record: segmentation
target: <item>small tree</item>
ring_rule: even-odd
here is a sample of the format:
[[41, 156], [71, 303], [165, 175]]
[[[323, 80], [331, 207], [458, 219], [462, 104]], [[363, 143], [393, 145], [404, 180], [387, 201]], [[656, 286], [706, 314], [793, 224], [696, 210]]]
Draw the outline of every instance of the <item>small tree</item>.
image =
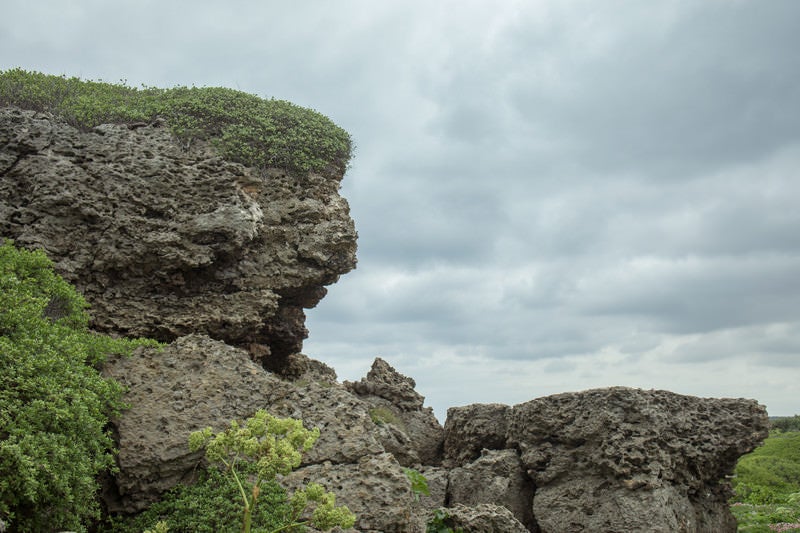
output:
[[[225, 431], [214, 433], [210, 427], [190, 434], [189, 445], [191, 450], [196, 451], [205, 448], [206, 458], [212, 463], [222, 464], [236, 482], [243, 506], [242, 533], [251, 533], [252, 519], [264, 483], [274, 481], [278, 474], [286, 475], [300, 465], [302, 453], [309, 451], [320, 435], [318, 428], [307, 430], [300, 420], [277, 418], [260, 409], [253, 417], [245, 421], [244, 427], [234, 420]], [[296, 491], [289, 500], [291, 512], [285, 524], [273, 530], [274, 533], [303, 525], [310, 525], [319, 530], [328, 530], [337, 526], [348, 528], [354, 525], [356, 516], [345, 506], [335, 507], [335, 496], [316, 483], [310, 483], [303, 489]], [[256, 474], [253, 479], [246, 475], [241, 467], [242, 462], [254, 462]], [[316, 504], [310, 520], [303, 520], [302, 516], [311, 501]]]

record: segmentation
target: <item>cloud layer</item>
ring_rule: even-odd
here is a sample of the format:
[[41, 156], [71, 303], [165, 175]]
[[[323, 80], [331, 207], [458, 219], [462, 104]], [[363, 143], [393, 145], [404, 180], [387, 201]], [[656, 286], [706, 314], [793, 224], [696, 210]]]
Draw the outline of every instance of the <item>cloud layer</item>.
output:
[[415, 379], [441, 419], [447, 406], [476, 402], [517, 402], [560, 391], [621, 384], [701, 395], [756, 397], [775, 415], [799, 413], [800, 345], [800, 180], [800, 35], [796, 30], [800, 4], [791, 0], [732, 0], [640, 2], [435, 2], [231, 2], [227, 3], [83, 2], [77, 7], [53, 1], [32, 3], [14, 0], [0, 23], [1, 68], [16, 67], [147, 85], [222, 85], [315, 108], [349, 130], [357, 143], [356, 159], [342, 187], [360, 233], [358, 270], [344, 277], [309, 316], [308, 354], [331, 363], [343, 378], [358, 379], [378, 354]]

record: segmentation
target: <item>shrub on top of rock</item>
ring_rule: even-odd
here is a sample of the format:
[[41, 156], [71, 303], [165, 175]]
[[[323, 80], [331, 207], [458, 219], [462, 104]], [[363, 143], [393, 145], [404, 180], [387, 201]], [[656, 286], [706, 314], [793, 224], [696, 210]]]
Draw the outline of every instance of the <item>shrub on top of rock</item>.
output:
[[86, 130], [105, 123], [124, 123], [134, 127], [163, 118], [179, 140], [187, 145], [196, 140], [208, 141], [228, 160], [263, 170], [272, 167], [304, 173], [325, 170], [330, 164], [341, 172], [346, 168], [352, 153], [352, 143], [349, 134], [322, 114], [282, 100], [268, 99], [226, 88], [177, 87], [170, 89], [147, 87], [139, 89], [127, 86], [124, 82], [114, 84], [25, 71], [17, 68], [0, 72], [0, 106], [12, 105], [37, 111], [49, 112], [64, 119], [73, 126]]

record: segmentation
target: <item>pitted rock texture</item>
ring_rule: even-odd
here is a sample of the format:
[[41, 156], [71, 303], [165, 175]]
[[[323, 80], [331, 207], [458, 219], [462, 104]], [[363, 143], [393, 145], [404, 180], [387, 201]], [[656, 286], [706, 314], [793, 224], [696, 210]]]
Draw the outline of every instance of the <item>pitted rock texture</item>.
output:
[[118, 462], [119, 470], [115, 477], [117, 494], [106, 494], [107, 504], [113, 511], [134, 512], [145, 507], [178, 482], [189, 480], [202, 458], [188, 450], [188, 437], [191, 432], [210, 426], [216, 431], [226, 428], [231, 420], [242, 420], [251, 416], [259, 409], [265, 409], [275, 416], [301, 418], [308, 427], [320, 427], [321, 435], [315, 446], [304, 458], [305, 462], [357, 463], [361, 458], [385, 452], [373, 434], [375, 427], [369, 417], [368, 406], [347, 392], [341, 385], [330, 382], [312, 382], [299, 386], [266, 371], [251, 360], [246, 352], [205, 336], [194, 335], [181, 338], [162, 349], [139, 349], [130, 357], [114, 357], [104, 365], [104, 374], [117, 380], [127, 388], [124, 400], [131, 406], [113, 423], [119, 446]]
[[444, 429], [444, 465], [449, 466], [461, 466], [477, 459], [483, 450], [504, 449], [507, 437], [509, 406], [501, 404], [473, 404], [466, 406], [448, 408]]
[[355, 463], [338, 465], [328, 462], [309, 466], [296, 470], [283, 478], [280, 483], [291, 492], [298, 488], [307, 480], [318, 482], [337, 495], [336, 503], [345, 505], [358, 516], [354, 528], [363, 533], [424, 533], [426, 529], [423, 513], [417, 511], [410, 483], [401, 466], [389, 452], [365, 457]]
[[471, 533], [528, 533], [528, 529], [516, 519], [508, 509], [502, 506], [486, 503], [473, 506], [458, 504], [442, 510], [447, 514], [448, 518], [444, 520], [444, 524], [452, 530], [462, 529]]
[[518, 450], [525, 469], [535, 485], [534, 515], [543, 532], [641, 530], [670, 532], [735, 531], [737, 526], [726, 505], [731, 489], [724, 478], [731, 474], [738, 458], [758, 446], [768, 434], [768, 418], [765, 408], [753, 400], [735, 399], [705, 399], [662, 391], [617, 387], [549, 396], [514, 406], [509, 415], [507, 447]]
[[459, 504], [471, 505], [484, 504], [494, 504], [505, 507], [512, 512], [515, 517], [531, 531], [537, 531], [537, 526], [533, 514], [533, 505], [534, 487], [524, 469], [517, 453], [513, 450], [485, 450], [481, 456], [473, 462], [450, 470], [448, 492], [450, 505]]
[[424, 397], [415, 390], [416, 385], [413, 379], [403, 375], [381, 358], [376, 358], [367, 376], [356, 382], [345, 382], [344, 386], [353, 393], [371, 406], [370, 411], [379, 428], [379, 439], [386, 450], [394, 454], [397, 460], [405, 466], [424, 465], [439, 465], [442, 459], [444, 430], [435, 417], [432, 408], [423, 408]]
[[237, 346], [247, 347], [269, 367], [280, 370], [282, 358], [299, 351], [306, 335], [304, 308], [311, 308], [325, 295], [325, 286], [355, 267], [356, 234], [346, 201], [338, 193], [341, 175], [294, 175], [275, 169], [262, 173], [224, 160], [201, 142], [187, 148], [176, 143], [168, 129], [159, 123], [133, 128], [123, 125], [103, 125], [84, 133], [46, 114], [9, 107], [0, 109], [0, 236], [13, 238], [19, 246], [44, 249], [62, 276], [77, 286], [92, 306], [93, 327], [100, 331], [131, 336], [149, 336], [166, 342], [187, 334], [201, 333]]

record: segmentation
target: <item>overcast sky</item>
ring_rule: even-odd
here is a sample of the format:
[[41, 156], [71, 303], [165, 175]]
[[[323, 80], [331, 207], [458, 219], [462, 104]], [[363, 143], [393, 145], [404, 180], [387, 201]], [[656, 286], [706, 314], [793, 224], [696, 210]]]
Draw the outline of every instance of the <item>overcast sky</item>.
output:
[[774, 416], [800, 413], [800, 4], [797, 0], [509, 1], [125, 1], [5, 0], [0, 19], [0, 70], [14, 67], [129, 84], [223, 86], [294, 102], [321, 111], [353, 135], [357, 154], [342, 186], [359, 233], [359, 269], [344, 276], [309, 315], [306, 353], [335, 367], [341, 379], [358, 380], [379, 355], [413, 379], [442, 422], [447, 407], [479, 402], [517, 403], [553, 393], [616, 385], [665, 389], [692, 395], [757, 398]]

